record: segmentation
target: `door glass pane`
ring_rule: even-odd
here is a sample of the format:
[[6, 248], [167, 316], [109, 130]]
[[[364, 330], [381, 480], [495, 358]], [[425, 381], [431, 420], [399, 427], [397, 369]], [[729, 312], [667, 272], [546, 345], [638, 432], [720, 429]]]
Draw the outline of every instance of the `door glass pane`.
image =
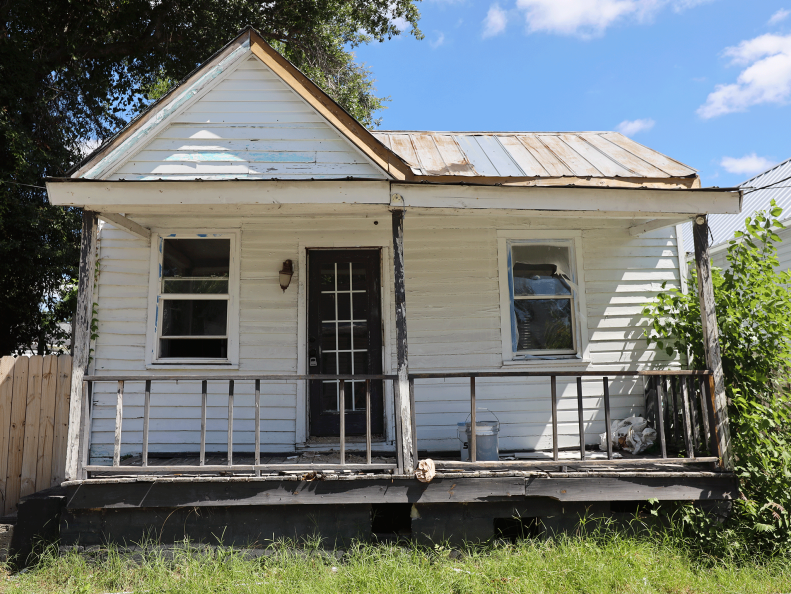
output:
[[320, 344], [322, 351], [336, 351], [336, 336], [335, 334], [336, 326], [335, 322], [330, 322], [328, 323], [323, 323], [321, 327]]
[[333, 351], [332, 353], [323, 352], [321, 356], [321, 368], [320, 373], [327, 374], [337, 374], [336, 355]]
[[364, 381], [355, 382], [354, 400], [355, 404], [354, 409], [364, 411], [366, 406], [366, 400], [365, 393], [366, 385]]
[[162, 301], [163, 315], [163, 336], [212, 336], [225, 335], [227, 327], [227, 308], [228, 302], [224, 300], [193, 300], [170, 299]]
[[160, 339], [160, 358], [176, 358], [180, 359], [195, 358], [201, 358], [214, 359], [227, 358], [227, 339]]
[[351, 293], [347, 292], [339, 292], [337, 296], [338, 310], [338, 319], [341, 320], [347, 320], [347, 321], [351, 319]]
[[573, 281], [569, 261], [569, 248], [564, 246], [521, 244], [512, 246], [512, 267], [514, 296], [551, 295], [571, 295], [571, 287], [567, 281]]
[[352, 374], [352, 360], [351, 353], [347, 352], [342, 352], [337, 354], [338, 366], [338, 374]]
[[162, 281], [162, 293], [227, 293], [230, 257], [230, 239], [177, 239], [169, 238], [163, 240]]
[[320, 319], [324, 321], [335, 320], [335, 293], [321, 293], [319, 297], [319, 313]]
[[364, 266], [358, 263], [353, 263], [351, 275], [352, 275], [352, 290], [363, 290], [367, 289], [367, 285], [366, 270]]
[[353, 313], [353, 319], [359, 321], [368, 319], [368, 295], [366, 291], [362, 293], [353, 293], [352, 297]]
[[514, 301], [514, 308], [516, 326], [515, 330], [518, 337], [517, 351], [534, 350], [570, 350], [574, 349], [571, 316], [571, 299], [522, 299]]
[[319, 283], [322, 290], [334, 290], [335, 286], [335, 268], [333, 264], [326, 264], [321, 266], [319, 277]]
[[342, 290], [348, 291], [350, 288], [350, 266], [349, 262], [337, 262], [337, 288], [339, 291]]
[[321, 397], [323, 410], [328, 411], [338, 411], [338, 383], [333, 381], [322, 382], [322, 392]]
[[344, 350], [351, 349], [351, 323], [347, 322], [340, 322], [337, 324], [338, 328], [338, 348]]

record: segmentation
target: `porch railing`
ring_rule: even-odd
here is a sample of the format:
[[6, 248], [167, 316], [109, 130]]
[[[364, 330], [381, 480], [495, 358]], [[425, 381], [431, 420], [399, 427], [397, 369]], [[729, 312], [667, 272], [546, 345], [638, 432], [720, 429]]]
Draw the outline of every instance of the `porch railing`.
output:
[[[197, 375], [106, 376], [86, 375], [84, 381], [78, 476], [86, 479], [89, 472], [124, 474], [227, 472], [253, 473], [257, 476], [264, 472], [325, 470], [392, 471], [402, 473], [405, 465], [401, 455], [402, 434], [397, 414], [395, 437], [397, 463], [372, 463], [372, 424], [370, 409], [372, 381], [394, 381], [394, 408], [399, 411], [398, 375], [306, 375], [284, 374], [279, 375], [239, 375], [234, 377]], [[588, 465], [606, 464], [626, 465], [646, 462], [645, 458], [614, 458], [611, 433], [610, 380], [614, 378], [642, 377], [647, 379], [653, 399], [654, 423], [658, 436], [660, 457], [667, 461], [669, 450], [678, 454], [671, 459], [676, 463], [718, 463], [722, 455], [715, 433], [719, 420], [713, 402], [712, 374], [708, 371], [684, 370], [610, 372], [586, 371], [517, 371], [495, 372], [419, 373], [409, 374], [413, 468], [418, 463], [415, 380], [469, 379], [470, 425], [475, 428], [477, 417], [476, 380], [488, 378], [547, 378], [550, 383], [552, 427], [552, 460], [476, 461], [477, 439], [475, 430], [470, 432], [470, 462], [435, 461], [437, 467], [465, 467], [484, 468], [557, 466], [575, 463], [573, 459], [561, 458], [559, 444], [557, 379], [576, 378], [577, 413], [579, 429], [579, 460]], [[339, 406], [339, 463], [261, 464], [261, 411], [260, 394], [262, 381], [308, 381], [312, 380], [339, 381], [339, 394], [343, 396], [346, 381], [365, 381], [365, 463], [347, 463], [346, 406]], [[201, 381], [201, 423], [198, 465], [149, 466], [149, 437], [152, 382]], [[89, 464], [94, 385], [99, 382], [117, 383], [112, 466]], [[607, 459], [591, 459], [586, 453], [582, 380], [587, 377], [601, 377], [607, 445]], [[234, 386], [239, 381], [254, 381], [254, 420], [255, 432], [253, 464], [234, 464]], [[228, 385], [227, 407], [227, 464], [206, 464], [208, 382], [224, 382]], [[121, 465], [124, 394], [127, 383], [144, 383], [142, 454], [140, 465]]]
[[[671, 458], [674, 463], [720, 463], [722, 458], [715, 429], [718, 425], [717, 411], [713, 401], [713, 374], [707, 370], [642, 370], [617, 372], [579, 371], [547, 371], [431, 373], [410, 374], [410, 397], [412, 401], [413, 426], [415, 417], [414, 394], [414, 381], [436, 379], [469, 379], [470, 427], [476, 426], [477, 417], [476, 378], [547, 378], [550, 382], [552, 427], [552, 460], [498, 461], [480, 462], [476, 460], [477, 450], [477, 431], [469, 431], [469, 462], [435, 460], [438, 468], [479, 468], [556, 466], [573, 463], [573, 459], [561, 459], [559, 452], [557, 377], [575, 378], [579, 441], [579, 460], [588, 465], [645, 464], [646, 458], [614, 458], [611, 430], [610, 378], [642, 377], [647, 379], [653, 401], [654, 423], [657, 432], [661, 459], [668, 460], [668, 446], [672, 447], [679, 456]], [[586, 434], [583, 413], [583, 397], [582, 380], [586, 377], [601, 377], [607, 452], [607, 459], [591, 459], [586, 453]]]

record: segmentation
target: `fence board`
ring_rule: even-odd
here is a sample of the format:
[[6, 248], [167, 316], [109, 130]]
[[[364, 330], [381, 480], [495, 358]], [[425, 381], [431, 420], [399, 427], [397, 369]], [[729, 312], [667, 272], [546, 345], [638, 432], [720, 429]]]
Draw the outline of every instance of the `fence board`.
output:
[[[57, 486], [65, 480], [65, 454], [67, 445], [70, 395], [70, 383], [72, 363], [72, 357], [68, 355], [62, 355], [57, 357], [57, 388], [55, 404], [53, 449], [51, 479], [50, 486]], [[0, 452], [6, 451], [0, 448]]]
[[29, 361], [27, 395], [26, 400], [26, 410], [24, 426], [25, 431], [22, 462], [20, 497], [35, 493], [36, 473], [38, 449], [39, 424], [41, 404], [41, 395], [43, 375], [43, 356], [32, 356]]
[[7, 471], [5, 505], [5, 516], [15, 511], [20, 495], [22, 462], [23, 456], [25, 422], [29, 359], [25, 357], [18, 357], [14, 363], [14, 375], [12, 395]]
[[68, 422], [72, 357], [67, 355], [0, 357], [0, 515], [14, 515], [20, 497], [63, 483], [65, 475], [65, 457], [68, 438]]
[[55, 401], [57, 392], [57, 383], [58, 369], [57, 356], [44, 356], [43, 367], [38, 438], [38, 444], [35, 479], [35, 492], [49, 487], [51, 478], [53, 450]]
[[0, 504], [0, 513], [4, 513], [6, 505], [5, 498], [6, 492], [8, 463], [9, 439], [9, 432], [10, 426], [12, 397], [13, 393], [14, 361], [14, 357], [2, 357], [0, 360], [0, 493], [4, 497]]

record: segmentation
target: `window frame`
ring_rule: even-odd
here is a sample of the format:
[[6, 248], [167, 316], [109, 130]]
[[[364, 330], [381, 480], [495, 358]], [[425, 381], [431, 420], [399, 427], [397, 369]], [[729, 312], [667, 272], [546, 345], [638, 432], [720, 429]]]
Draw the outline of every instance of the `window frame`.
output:
[[[574, 363], [589, 362], [587, 322], [587, 308], [585, 299], [584, 266], [582, 250], [582, 232], [562, 230], [550, 231], [512, 231], [502, 230], [497, 232], [502, 348], [503, 365], [534, 365], [549, 361]], [[511, 246], [519, 244], [568, 246], [571, 272], [578, 289], [570, 295], [574, 348], [567, 350], [553, 350], [513, 351], [513, 282], [511, 266]], [[535, 299], [548, 298], [568, 298], [565, 296], [536, 296]]]
[[[146, 351], [146, 367], [153, 369], [180, 368], [229, 369], [238, 369], [239, 359], [239, 296], [240, 274], [240, 232], [236, 230], [209, 231], [195, 230], [180, 230], [170, 233], [152, 233]], [[160, 358], [160, 341], [162, 337], [163, 301], [183, 299], [210, 300], [219, 300], [223, 297], [228, 301], [227, 312], [228, 317], [226, 326], [227, 358]], [[162, 291], [162, 271], [164, 239], [230, 239], [230, 254], [227, 298], [224, 294], [168, 294], [164, 297]]]

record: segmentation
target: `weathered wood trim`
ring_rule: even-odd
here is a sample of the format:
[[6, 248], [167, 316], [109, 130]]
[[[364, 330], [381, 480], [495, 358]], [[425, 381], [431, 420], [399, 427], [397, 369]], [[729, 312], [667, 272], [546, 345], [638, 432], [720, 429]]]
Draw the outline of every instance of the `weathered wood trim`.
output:
[[527, 479], [526, 492], [527, 497], [548, 497], [561, 501], [629, 501], [653, 499], [670, 501], [675, 500], [730, 500], [738, 497], [738, 482], [732, 475], [715, 478], [703, 478], [689, 477], [667, 478], [644, 477], [640, 478], [543, 478], [537, 477]]
[[712, 477], [678, 475], [658, 477], [617, 477], [554, 478], [532, 477], [439, 478], [425, 484], [413, 479], [374, 479], [319, 481], [253, 479], [238, 482], [194, 480], [159, 481], [155, 479], [107, 483], [86, 483], [70, 486], [67, 501], [68, 509], [238, 506], [265, 505], [367, 504], [376, 503], [466, 503], [502, 501], [514, 503], [529, 503], [539, 496], [561, 501], [630, 501], [654, 498], [662, 500], [728, 500], [738, 497], [738, 484], [735, 477], [727, 475]]
[[724, 377], [718, 331], [709, 249], [709, 228], [706, 216], [700, 215], [695, 218], [693, 229], [695, 256], [698, 281], [697, 285], [700, 304], [704, 349], [707, 367], [712, 373], [709, 384], [714, 423], [713, 430], [721, 459], [720, 465], [724, 468], [733, 468], [731, 442]]
[[114, 213], [99, 212], [97, 217], [138, 237], [150, 242], [151, 238], [151, 230], [120, 214]]
[[688, 218], [681, 219], [681, 220], [673, 218], [674, 219], [656, 219], [643, 223], [631, 226], [628, 229], [631, 236], [639, 236], [652, 231], [681, 224], [687, 222]]
[[392, 213], [393, 251], [394, 274], [395, 284], [394, 288], [396, 319], [397, 373], [398, 378], [395, 382], [396, 400], [397, 407], [396, 416], [401, 434], [400, 442], [403, 459], [403, 472], [408, 474], [414, 471], [416, 453], [413, 449], [411, 414], [410, 407], [409, 386], [407, 325], [405, 295], [405, 282], [403, 240], [403, 224], [405, 211], [401, 209], [394, 209]]
[[257, 57], [345, 137], [349, 139], [361, 152], [388, 175], [399, 180], [409, 179], [413, 177], [412, 169], [395, 153], [389, 149], [377, 139], [363, 126], [343, 109], [307, 77], [269, 45], [263, 38], [251, 30], [251, 51]]
[[550, 467], [567, 466], [584, 468], [590, 466], [604, 466], [610, 468], [616, 468], [620, 466], [669, 467], [671, 468], [678, 465], [697, 464], [717, 461], [717, 457], [700, 457], [695, 459], [681, 458], [666, 459], [656, 458], [619, 458], [611, 460], [603, 459], [592, 459], [588, 456], [584, 461], [575, 456], [556, 460], [546, 459], [535, 459], [511, 460], [470, 462], [439, 460], [434, 461], [437, 470], [448, 470], [453, 469], [461, 471], [506, 470], [526, 470]]
[[83, 214], [79, 274], [78, 298], [73, 327], [74, 351], [72, 365], [71, 390], [69, 413], [69, 428], [67, 444], [65, 474], [67, 480], [79, 479], [78, 470], [81, 447], [83, 399], [83, 377], [87, 372], [90, 356], [92, 306], [94, 283], [94, 270], [96, 262], [97, 224], [96, 212], [85, 210]]

